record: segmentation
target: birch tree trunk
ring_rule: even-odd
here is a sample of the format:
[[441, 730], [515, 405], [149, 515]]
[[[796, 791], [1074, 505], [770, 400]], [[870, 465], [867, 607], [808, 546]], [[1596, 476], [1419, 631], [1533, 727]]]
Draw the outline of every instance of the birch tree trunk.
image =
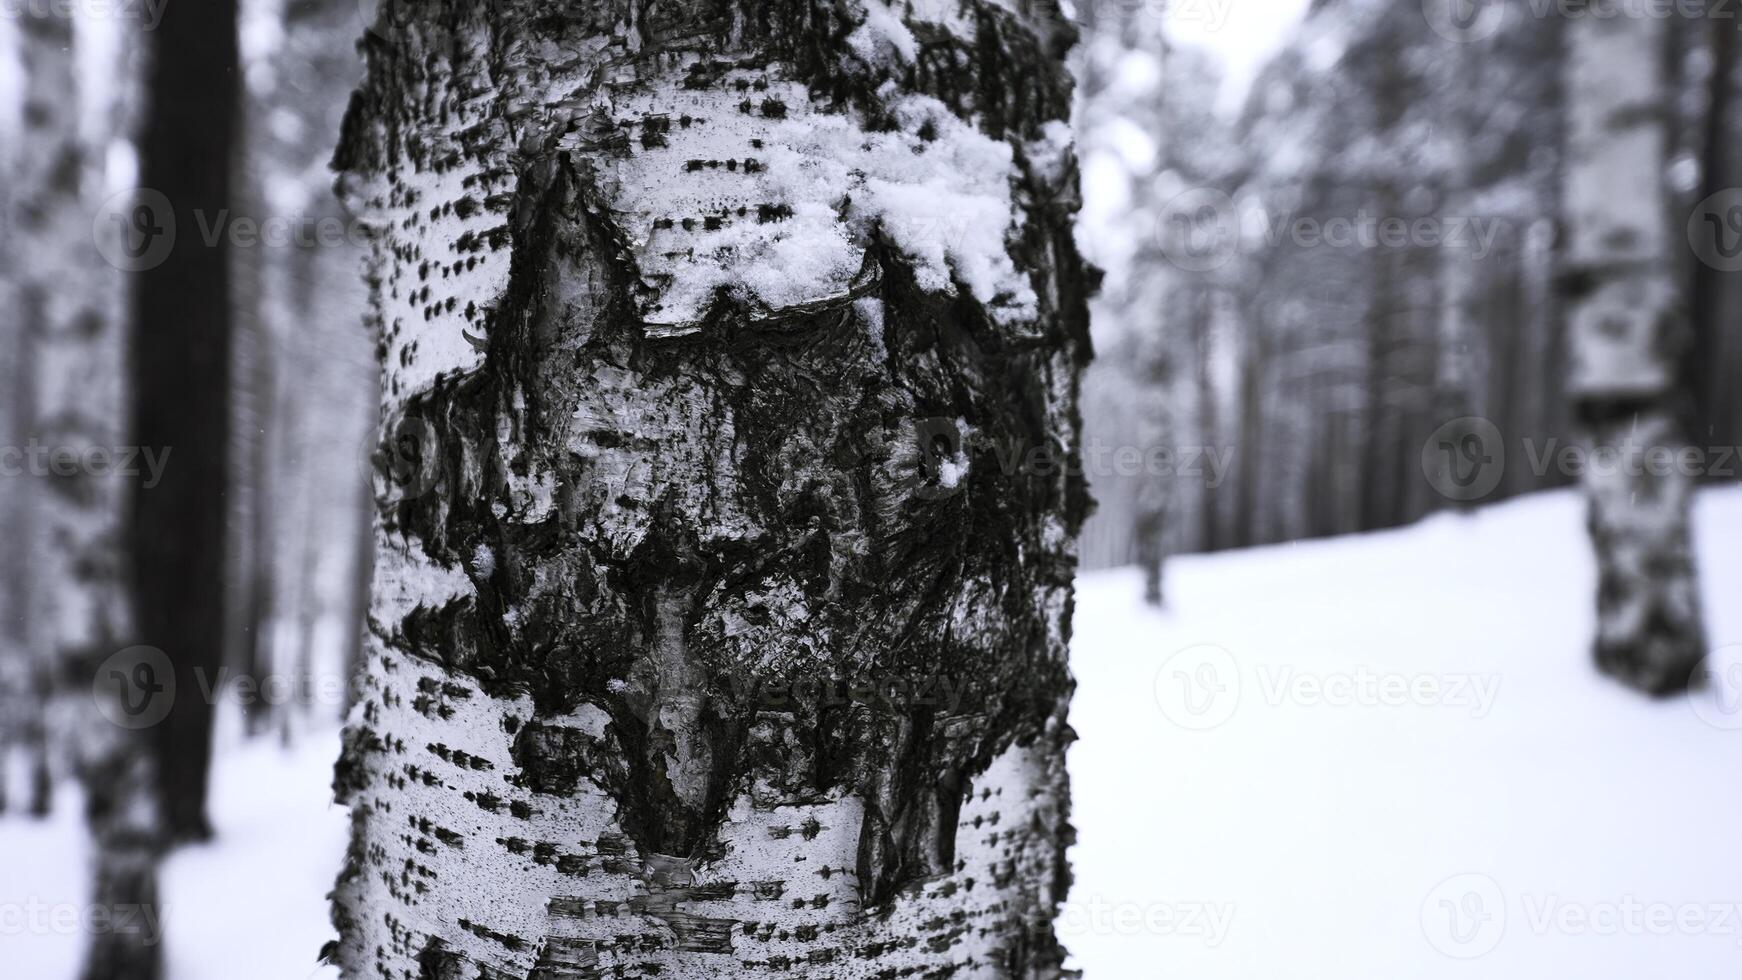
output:
[[1076, 530], [1087, 506], [1077, 456], [1076, 383], [1087, 354], [1085, 274], [1069, 233], [1076, 202], [1063, 57], [1073, 35], [1049, 2], [1018, 12], [978, 0], [915, 11], [799, 2], [546, 5], [397, 3], [385, 9], [336, 162], [360, 208], [378, 222], [373, 277], [384, 364], [386, 445], [368, 654], [335, 785], [353, 810], [354, 834], [333, 907], [345, 977], [1056, 976], [1064, 955], [1050, 924], [1067, 885], [1066, 648]]
[[[122, 920], [139, 921], [142, 910], [155, 915], [157, 858], [161, 840], [153, 761], [139, 727], [128, 723], [134, 691], [118, 689], [107, 676], [136, 635], [132, 603], [124, 578], [122, 541], [124, 486], [116, 470], [126, 468], [117, 447], [125, 427], [123, 293], [121, 274], [103, 261], [119, 230], [97, 218], [102, 156], [125, 116], [118, 91], [86, 91], [93, 81], [76, 70], [80, 34], [66, 14], [42, 13], [22, 19], [28, 149], [18, 175], [21, 203], [16, 231], [31, 244], [16, 253], [20, 316], [29, 335], [34, 410], [29, 446], [42, 449], [32, 466], [32, 645], [56, 691], [51, 730], [81, 779], [93, 853], [92, 903]], [[83, 974], [91, 980], [154, 980], [160, 970], [155, 936], [140, 928], [92, 929]]]
[[[0, 317], [0, 452], [8, 453], [0, 462], [0, 540], [14, 543], [0, 558], [0, 814], [22, 805], [35, 815], [45, 813], [50, 803], [45, 754], [43, 698], [39, 687], [47, 677], [31, 643], [32, 539], [31, 501], [35, 483], [15, 453], [27, 445], [34, 412], [34, 387], [31, 383], [31, 327], [21, 315]], [[0, 309], [17, 311], [23, 295], [19, 265], [27, 250], [18, 223], [25, 203], [21, 196], [27, 166], [41, 167], [39, 149], [26, 139], [23, 85], [0, 85]], [[10, 65], [23, 53], [15, 20], [6, 17], [0, 25], [0, 64]], [[35, 769], [30, 801], [9, 798], [15, 763]]]
[[1596, 656], [1599, 668], [1630, 685], [1658, 696], [1687, 688], [1703, 659], [1704, 643], [1688, 525], [1693, 476], [1675, 454], [1686, 447], [1676, 373], [1688, 331], [1679, 275], [1663, 178], [1667, 161], [1669, 94], [1664, 78], [1664, 21], [1655, 17], [1575, 16], [1566, 25], [1569, 125], [1565, 188], [1568, 230], [1562, 280], [1569, 308], [1574, 409], [1594, 451], [1583, 475], [1599, 572]]

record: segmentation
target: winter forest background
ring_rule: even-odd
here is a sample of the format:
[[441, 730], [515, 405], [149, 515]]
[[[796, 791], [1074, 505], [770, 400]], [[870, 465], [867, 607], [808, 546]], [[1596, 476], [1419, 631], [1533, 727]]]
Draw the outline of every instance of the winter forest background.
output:
[[[1080, 0], [1072, 6], [1079, 249], [1101, 272], [1074, 456], [1097, 504], [1082, 527], [1071, 647], [1073, 882], [1055, 926], [1075, 968], [1088, 977], [1732, 977], [1742, 958], [1742, 613], [1738, 612], [1742, 372], [1742, 9], [1700, 0]], [[352, 824], [333, 796], [333, 766], [363, 649], [378, 509], [429, 489], [429, 432], [397, 423], [378, 435], [385, 342], [364, 274], [373, 219], [329, 169], [378, 14], [369, 0], [221, 0], [178, 20], [159, 1], [0, 4], [0, 535], [0, 976], [126, 978], [142, 934], [168, 980], [332, 977], [328, 901]], [[151, 195], [211, 205], [166, 233]], [[128, 694], [174, 676], [175, 698], [141, 718]], [[993, 443], [969, 450], [1020, 468], [1050, 465]], [[177, 641], [169, 654], [123, 642], [142, 626]], [[958, 248], [975, 230], [942, 215], [934, 232]], [[917, 5], [867, 0], [866, 9], [897, 19]]]

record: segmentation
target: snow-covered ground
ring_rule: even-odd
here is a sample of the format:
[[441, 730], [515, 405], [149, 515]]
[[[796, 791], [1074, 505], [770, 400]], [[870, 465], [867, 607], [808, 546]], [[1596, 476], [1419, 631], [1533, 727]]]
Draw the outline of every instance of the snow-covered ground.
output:
[[1135, 573], [1085, 576], [1075, 619], [1073, 724], [1081, 738], [1071, 755], [1079, 843], [1072, 852], [1078, 877], [1061, 926], [1089, 980], [1145, 977], [1376, 980], [1450, 978], [1734, 980], [1742, 974], [1742, 719], [1737, 704], [1742, 613], [1742, 490], [1704, 493], [1695, 516], [1707, 620], [1726, 692], [1652, 703], [1599, 677], [1588, 663], [1594, 581], [1579, 498], [1568, 492], [1532, 496], [1464, 516], [1442, 515], [1400, 531], [1176, 561], [1168, 568], [1166, 612], [1141, 609]]
[[[287, 750], [274, 737], [240, 743], [217, 759], [210, 808], [216, 836], [211, 844], [181, 849], [166, 862], [161, 885], [164, 908], [160, 916], [168, 980], [336, 980], [338, 970], [316, 963], [319, 948], [332, 936], [325, 900], [342, 858], [349, 823], [346, 810], [330, 802], [331, 771], [339, 744], [337, 728], [308, 734]], [[20, 980], [75, 980], [83, 941], [77, 919], [89, 915], [85, 848], [76, 785], [62, 787], [53, 819], [46, 822], [0, 817], [0, 976]]]
[[[1077, 611], [1074, 775], [1076, 883], [1059, 928], [1089, 980], [1524, 978], [1735, 980], [1742, 953], [1742, 707], [1717, 693], [1650, 703], [1598, 677], [1588, 664], [1593, 578], [1577, 496], [1556, 492], [1461, 516], [1445, 515], [1401, 531], [1172, 562], [1165, 613], [1142, 608], [1134, 572], [1085, 576]], [[287, 751], [268, 739], [231, 750], [218, 760], [213, 808], [219, 841], [175, 855], [165, 873], [167, 980], [332, 980], [313, 958], [328, 934], [325, 897], [344, 847], [345, 811], [326, 802], [336, 733], [320, 732]], [[80, 937], [54, 921], [79, 912], [84, 879], [76, 800], [67, 795], [48, 824], [0, 818], [0, 976], [52, 980], [74, 977]], [[1726, 694], [1742, 694], [1742, 604], [1724, 601], [1742, 590], [1742, 489], [1705, 493], [1696, 516], [1708, 622]]]

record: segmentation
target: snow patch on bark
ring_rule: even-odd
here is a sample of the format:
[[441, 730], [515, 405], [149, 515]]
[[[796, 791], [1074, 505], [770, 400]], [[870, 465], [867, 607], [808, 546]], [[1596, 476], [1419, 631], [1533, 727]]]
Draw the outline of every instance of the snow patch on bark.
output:
[[611, 115], [640, 120], [641, 141], [628, 155], [600, 154], [595, 160], [609, 176], [607, 193], [614, 216], [626, 230], [646, 288], [640, 311], [646, 324], [680, 331], [694, 328], [715, 296], [724, 291], [765, 315], [794, 306], [852, 298], [866, 286], [866, 251], [879, 230], [912, 261], [921, 288], [952, 294], [958, 281], [1002, 323], [1034, 318], [1038, 301], [1005, 245], [1018, 220], [1010, 189], [1017, 176], [1011, 144], [990, 138], [931, 97], [883, 92], [898, 128], [874, 133], [857, 114], [813, 110], [804, 85], [774, 78], [771, 71], [733, 69], [722, 84], [706, 90], [686, 90], [678, 77], [668, 77], [646, 90], [618, 95]]
[[896, 62], [911, 64], [917, 58], [918, 44], [912, 33], [893, 10], [879, 0], [865, 0], [865, 21], [847, 37], [847, 42], [868, 64], [892, 68]]
[[1042, 124], [1042, 138], [1029, 142], [1025, 151], [1032, 173], [1047, 184], [1055, 184], [1065, 176], [1074, 148], [1074, 137], [1068, 123], [1062, 120], [1052, 120]]
[[372, 592], [371, 617], [380, 622], [397, 624], [418, 607], [438, 608], [457, 598], [473, 594], [474, 588], [471, 580], [462, 569], [443, 566], [430, 560], [420, 539], [413, 534], [393, 535], [377, 535], [374, 584]]

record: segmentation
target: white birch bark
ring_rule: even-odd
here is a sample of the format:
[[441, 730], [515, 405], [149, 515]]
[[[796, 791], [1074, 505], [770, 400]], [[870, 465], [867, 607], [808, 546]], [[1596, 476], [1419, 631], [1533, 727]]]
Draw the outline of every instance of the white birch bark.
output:
[[1076, 454], [1076, 378], [1087, 353], [1084, 272], [1069, 235], [1076, 194], [1062, 56], [1071, 36], [1051, 4], [606, 3], [566, 8], [507, 0], [490, 4], [396, 3], [385, 10], [337, 160], [358, 206], [378, 223], [373, 283], [385, 368], [386, 448], [368, 650], [336, 785], [353, 812], [353, 844], [335, 896], [336, 958], [346, 977], [1057, 977], [1064, 957], [1050, 923], [1067, 884], [1066, 660], [1075, 531], [1087, 506]]
[[[0, 813], [21, 806], [39, 814], [48, 807], [44, 720], [40, 688], [45, 673], [30, 646], [31, 540], [30, 501], [33, 484], [16, 455], [27, 445], [33, 410], [33, 389], [30, 383], [30, 335], [22, 316], [0, 316], [0, 453], [0, 533], [0, 539], [15, 544], [0, 557]], [[22, 289], [17, 265], [26, 248], [18, 223], [26, 165], [39, 162], [25, 136], [22, 48], [16, 23], [10, 18], [0, 18], [0, 309], [17, 311]], [[26, 779], [20, 769], [35, 769], [37, 786], [24, 792]], [[28, 800], [15, 799], [15, 790], [35, 798]]]
[[[29, 245], [14, 250], [19, 315], [27, 335], [33, 396], [29, 443], [43, 452], [28, 452], [32, 568], [30, 610], [32, 654], [46, 680], [37, 693], [54, 695], [47, 736], [69, 760], [83, 787], [94, 858], [93, 902], [119, 915], [155, 904], [159, 832], [151, 760], [137, 732], [122, 724], [124, 692], [103, 676], [108, 659], [133, 643], [134, 618], [120, 563], [124, 488], [117, 470], [124, 423], [123, 283], [119, 271], [104, 262], [98, 242], [120, 231], [95, 218], [103, 193], [101, 161], [123, 115], [119, 86], [103, 87], [77, 70], [76, 52], [90, 35], [63, 12], [32, 13], [21, 21], [27, 145], [18, 176], [19, 198], [14, 234]], [[95, 930], [89, 935], [83, 974], [94, 980], [154, 980], [160, 967], [154, 938], [134, 929]]]
[[1678, 363], [1688, 332], [1663, 178], [1669, 145], [1669, 90], [1664, 77], [1664, 23], [1662, 18], [1577, 16], [1566, 23], [1566, 86], [1569, 120], [1564, 197], [1567, 227], [1562, 275], [1569, 311], [1571, 371], [1569, 389], [1594, 453], [1582, 477], [1589, 503], [1588, 520], [1599, 565], [1596, 658], [1601, 669], [1644, 691], [1659, 695], [1687, 688], [1702, 660], [1704, 643], [1688, 523], [1693, 477], [1675, 455], [1686, 446], [1678, 401]]

